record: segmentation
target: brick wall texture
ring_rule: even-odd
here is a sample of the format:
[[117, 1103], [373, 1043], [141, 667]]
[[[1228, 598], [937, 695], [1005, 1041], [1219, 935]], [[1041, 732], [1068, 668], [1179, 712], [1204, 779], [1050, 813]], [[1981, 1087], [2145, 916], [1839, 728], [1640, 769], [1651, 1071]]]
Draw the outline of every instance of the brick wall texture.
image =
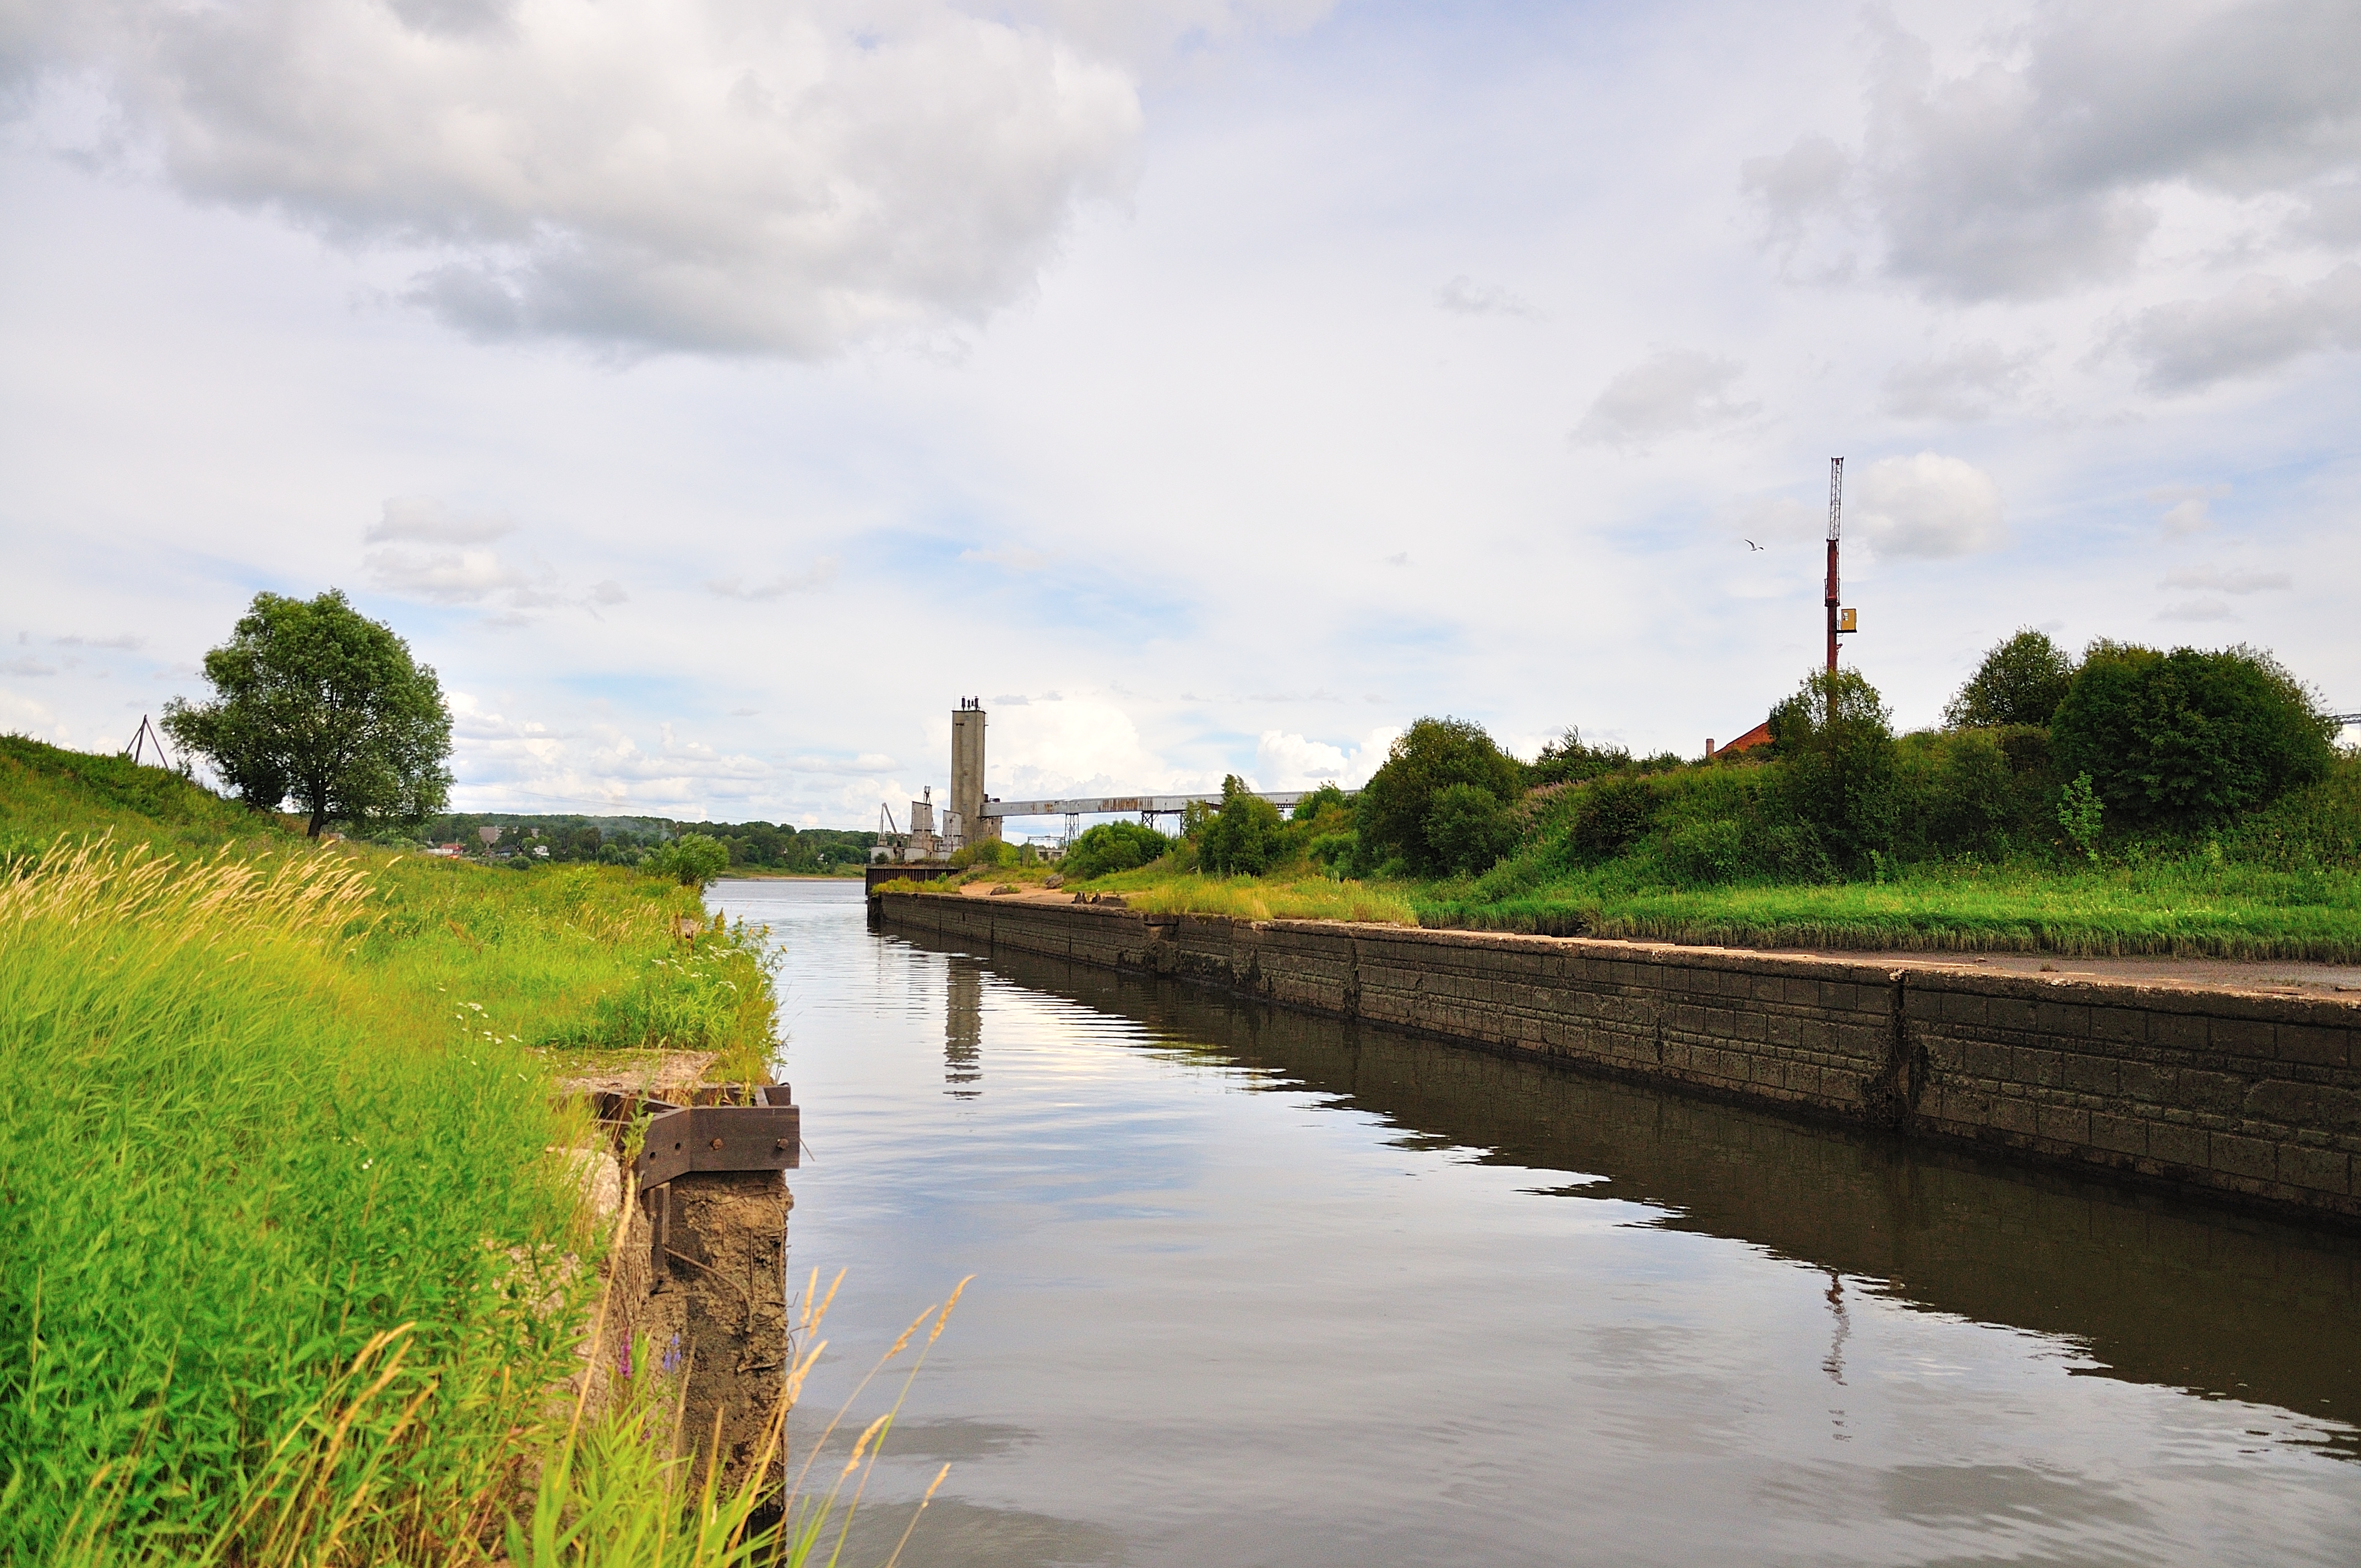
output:
[[2361, 1005], [2337, 997], [2296, 997], [1763, 954], [1735, 949], [1294, 921], [1144, 915], [1112, 905], [1006, 902], [930, 894], [894, 894], [876, 900], [880, 922], [989, 956], [999, 948], [1213, 984], [1290, 1008], [1335, 1015], [1818, 1117], [1889, 1126], [1908, 1138], [1971, 1145], [2344, 1223], [2361, 1222]]

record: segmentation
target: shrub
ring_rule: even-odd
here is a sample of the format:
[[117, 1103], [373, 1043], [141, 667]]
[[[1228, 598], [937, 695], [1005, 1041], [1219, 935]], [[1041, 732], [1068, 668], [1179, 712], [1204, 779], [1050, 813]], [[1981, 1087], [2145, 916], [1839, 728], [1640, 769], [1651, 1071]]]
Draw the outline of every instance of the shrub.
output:
[[1576, 859], [1593, 862], [1608, 860], [1622, 853], [1649, 829], [1655, 818], [1658, 804], [1655, 793], [1642, 778], [1625, 776], [1603, 778], [1582, 792], [1575, 809], [1567, 843]]
[[1960, 689], [1944, 710], [1945, 724], [1956, 728], [2020, 725], [2047, 726], [2069, 691], [2074, 674], [2073, 663], [2044, 633], [2026, 628], [1988, 652], [1974, 675]]
[[1515, 800], [1522, 788], [1521, 765], [1502, 752], [1480, 725], [1451, 718], [1422, 718], [1393, 743], [1388, 759], [1357, 797], [1355, 818], [1365, 858], [1383, 861], [1400, 858], [1413, 873], [1439, 875], [1451, 870], [1450, 856], [1428, 839], [1427, 827], [1438, 795], [1454, 785], [1470, 785], [1487, 793], [1503, 806]]
[[2326, 777], [2333, 761], [2334, 725], [2305, 689], [2268, 653], [2241, 646], [2212, 652], [2184, 648], [2166, 653], [2140, 646], [2094, 642], [2053, 721], [2053, 743], [2061, 773], [2088, 773], [2110, 820], [2126, 827], [2196, 827], [2265, 806], [2287, 792]]
[[664, 844], [642, 862], [642, 869], [653, 874], [671, 877], [685, 886], [703, 887], [723, 873], [730, 865], [729, 850], [719, 840], [706, 834], [686, 834]]
[[1016, 847], [1000, 839], [971, 839], [949, 857], [951, 867], [962, 869], [979, 866], [995, 868], [1015, 865], [1019, 856]]
[[1310, 840], [1306, 851], [1311, 860], [1338, 877], [1346, 874], [1356, 860], [1358, 845], [1357, 836], [1348, 830], [1319, 835]]
[[1170, 848], [1173, 840], [1154, 829], [1135, 822], [1114, 822], [1096, 825], [1078, 836], [1060, 863], [1062, 875], [1071, 880], [1086, 880], [1149, 864], [1162, 858]]
[[1533, 762], [1524, 767], [1526, 784], [1535, 787], [1562, 783], [1579, 783], [1631, 768], [1634, 764], [1629, 752], [1620, 747], [1591, 747], [1583, 742], [1578, 728], [1569, 725], [1559, 740], [1544, 743]]
[[1199, 853], [1204, 868], [1220, 874], [1259, 875], [1279, 858], [1284, 839], [1284, 826], [1277, 807], [1248, 791], [1243, 781], [1234, 774], [1224, 777], [1223, 803], [1199, 836]]
[[1783, 763], [1786, 810], [1796, 821], [1814, 829], [1839, 864], [1850, 870], [1865, 864], [1871, 852], [1886, 849], [1892, 835], [1895, 753], [1889, 716], [1878, 693], [1855, 670], [1817, 671], [1773, 709], [1769, 721], [1777, 757]]
[[1423, 826], [1424, 838], [1435, 857], [1454, 874], [1472, 875], [1487, 870], [1514, 847], [1520, 833], [1506, 806], [1492, 793], [1471, 784], [1453, 784], [1438, 792]]
[[1333, 782], [1325, 782], [1301, 797], [1290, 815], [1291, 822], [1312, 822], [1325, 810], [1332, 808], [1349, 810], [1349, 801], [1344, 791]]
[[1680, 824], [1666, 834], [1660, 853], [1664, 868], [1681, 883], [1708, 884], [1730, 881], [1748, 868], [1748, 848], [1742, 825], [1732, 818], [1694, 820]]

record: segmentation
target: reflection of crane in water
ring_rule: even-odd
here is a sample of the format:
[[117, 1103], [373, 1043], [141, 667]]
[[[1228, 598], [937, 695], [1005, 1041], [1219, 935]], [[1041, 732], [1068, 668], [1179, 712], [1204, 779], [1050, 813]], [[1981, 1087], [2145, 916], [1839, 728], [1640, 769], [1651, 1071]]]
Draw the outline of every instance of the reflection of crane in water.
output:
[[[1828, 1288], [1825, 1298], [1829, 1305], [1835, 1322], [1829, 1351], [1822, 1365], [1822, 1369], [1836, 1386], [1845, 1387], [1843, 1353], [1850, 1332], [1849, 1316], [1844, 1299], [1841, 1277], [1835, 1269], [1828, 1272]], [[1840, 1407], [1830, 1407], [1836, 1441], [1849, 1441], [1850, 1434], [1845, 1431], [1845, 1410]]]
[[945, 1047], [945, 1076], [948, 1094], [956, 1098], [979, 1098], [981, 1090], [966, 1086], [978, 1083], [982, 1076], [980, 1058], [981, 1031], [982, 967], [971, 959], [952, 956], [948, 961]]

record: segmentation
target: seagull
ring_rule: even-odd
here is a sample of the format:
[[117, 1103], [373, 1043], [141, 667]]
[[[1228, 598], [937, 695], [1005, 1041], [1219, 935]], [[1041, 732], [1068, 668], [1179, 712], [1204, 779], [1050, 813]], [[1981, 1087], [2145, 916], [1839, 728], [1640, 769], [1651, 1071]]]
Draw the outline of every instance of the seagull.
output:
[[1745, 539], [1744, 541], [1749, 546], [1752, 551], [1761, 551], [1763, 547], [1751, 539]]

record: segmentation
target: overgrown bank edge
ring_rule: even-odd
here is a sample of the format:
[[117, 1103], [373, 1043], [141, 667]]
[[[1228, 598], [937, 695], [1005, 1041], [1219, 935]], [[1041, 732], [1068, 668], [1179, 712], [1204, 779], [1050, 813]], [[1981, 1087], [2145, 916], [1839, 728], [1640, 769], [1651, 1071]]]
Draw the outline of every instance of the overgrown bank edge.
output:
[[[1761, 947], [2017, 950], [2361, 961], [2361, 754], [2331, 747], [2335, 724], [2268, 657], [2247, 650], [2169, 654], [2097, 643], [2077, 666], [2034, 632], [1997, 647], [1955, 702], [1951, 728], [1894, 737], [1878, 695], [1853, 671], [1814, 675], [1772, 715], [1772, 744], [1691, 762], [1587, 747], [1574, 730], [1531, 763], [1505, 755], [1477, 725], [1432, 718], [1414, 723], [1357, 798], [1329, 787], [1304, 796], [1290, 820], [1232, 778], [1220, 806], [1192, 816], [1175, 840], [1126, 823], [1095, 828], [1077, 840], [1058, 874], [1084, 896], [1115, 894], [1148, 911], [1378, 920], [1440, 927]], [[991, 874], [1042, 881], [1020, 864]]]
[[[0, 1561], [476, 1561], [499, 1541], [528, 1475], [565, 1437], [566, 1409], [550, 1393], [573, 1373], [603, 1238], [584, 1224], [575, 1149], [591, 1141], [583, 1113], [552, 1101], [558, 1066], [577, 1054], [681, 1048], [717, 1053], [727, 1076], [760, 1076], [773, 1043], [773, 985], [753, 933], [705, 920], [694, 888], [604, 866], [546, 868], [527, 876], [351, 846], [308, 847], [162, 772], [14, 742], [0, 765], [0, 822], [10, 861], [0, 884], [0, 1059], [20, 1112], [0, 1167]], [[84, 833], [28, 853], [25, 843], [77, 816]]]

